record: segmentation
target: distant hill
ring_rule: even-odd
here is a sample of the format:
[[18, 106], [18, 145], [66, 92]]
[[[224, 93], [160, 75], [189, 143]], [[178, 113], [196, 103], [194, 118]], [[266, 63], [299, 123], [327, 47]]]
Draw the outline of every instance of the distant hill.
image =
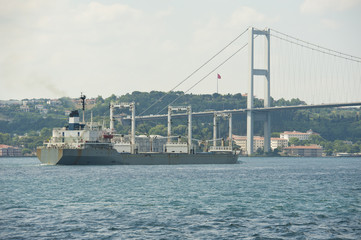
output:
[[[174, 106], [191, 105], [193, 111], [217, 110], [246, 108], [246, 97], [241, 94], [185, 94], [181, 92], [172, 92], [168, 94], [160, 91], [142, 92], [137, 91], [119, 96], [113, 95], [105, 99], [100, 96], [92, 100], [91, 110], [96, 121], [109, 123], [109, 102], [136, 102], [136, 114], [146, 115], [151, 114], [166, 113], [169, 102]], [[325, 139], [329, 141], [337, 140], [349, 140], [354, 142], [361, 141], [361, 129], [360, 108], [333, 109], [293, 110], [272, 112], [271, 119], [272, 132], [276, 135], [280, 132], [288, 130], [306, 131], [310, 129], [318, 133]], [[26, 103], [25, 107], [21, 104], [2, 104], [0, 108], [0, 133], [23, 135], [27, 133], [35, 134], [44, 129], [50, 129], [67, 125], [67, 113], [77, 107], [77, 99], [61, 98], [56, 104], [52, 104], [46, 99]], [[213, 119], [209, 117], [194, 118], [193, 136], [197, 139], [212, 139]], [[146, 121], [137, 123], [137, 134], [166, 134], [166, 120], [162, 121]], [[238, 114], [233, 116], [233, 133], [239, 135], [246, 135], [246, 116]], [[298, 99], [287, 100], [281, 99], [276, 101], [272, 99], [272, 106], [286, 106], [306, 104]], [[174, 120], [174, 134], [186, 135], [186, 120]], [[228, 121], [220, 121], [219, 130], [219, 135], [227, 137]], [[118, 122], [115, 126], [119, 133], [129, 133], [129, 125]], [[256, 135], [263, 135], [263, 123], [256, 121], [254, 130]], [[262, 99], [255, 99], [255, 107], [262, 107], [263, 103]], [[86, 113], [86, 118], [90, 121], [90, 109]], [[121, 114], [118, 109], [115, 114]], [[43, 132], [52, 133], [44, 130]]]

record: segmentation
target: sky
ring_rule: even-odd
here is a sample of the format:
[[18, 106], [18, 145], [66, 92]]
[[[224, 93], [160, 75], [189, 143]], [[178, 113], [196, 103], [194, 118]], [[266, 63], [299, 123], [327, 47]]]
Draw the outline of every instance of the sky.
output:
[[[260, 29], [270, 28], [318, 45], [356, 56], [361, 57], [361, 0], [270, 0], [242, 0], [114, 0], [51, 0], [0, 0], [0, 99], [5, 100], [9, 99], [79, 97], [81, 91], [89, 97], [121, 95], [135, 91], [169, 91], [251, 25]], [[187, 92], [197, 94], [209, 94], [217, 91], [217, 72], [222, 77], [218, 82], [219, 93], [224, 94], [247, 93], [247, 48]], [[174, 91], [186, 91], [211, 71], [221, 62], [248, 40], [247, 36], [242, 36], [234, 46], [220, 55], [220, 59], [208, 65]], [[275, 73], [275, 78], [281, 75], [282, 60], [278, 60], [279, 65]], [[361, 78], [359, 74], [351, 84], [361, 86]], [[277, 57], [271, 54], [271, 62], [277, 62]], [[279, 44], [277, 40], [272, 42], [275, 46]], [[273, 87], [275, 93], [281, 88]], [[355, 91], [355, 100], [360, 95]], [[293, 51], [288, 49], [286, 55]], [[280, 51], [272, 51], [277, 55]], [[355, 69], [361, 65], [356, 63]]]

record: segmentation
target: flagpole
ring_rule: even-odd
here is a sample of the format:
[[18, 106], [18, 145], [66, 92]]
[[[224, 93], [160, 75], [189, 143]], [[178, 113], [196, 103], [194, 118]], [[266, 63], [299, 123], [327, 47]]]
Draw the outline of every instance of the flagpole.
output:
[[217, 76], [217, 95], [218, 93], [218, 81], [219, 79], [217, 74]]
[[221, 76], [217, 73], [217, 94], [219, 93], [218, 89], [219, 91], [218, 86], [218, 82], [220, 78], [221, 80]]

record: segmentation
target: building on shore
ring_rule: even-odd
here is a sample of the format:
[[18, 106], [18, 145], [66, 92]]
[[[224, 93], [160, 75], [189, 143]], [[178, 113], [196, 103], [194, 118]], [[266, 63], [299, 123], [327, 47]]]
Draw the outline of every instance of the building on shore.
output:
[[306, 132], [306, 133], [295, 131], [286, 131], [280, 134], [280, 138], [290, 140], [292, 138], [296, 138], [300, 140], [309, 140], [310, 136], [314, 135], [318, 135], [320, 134], [313, 132], [311, 129]]
[[288, 139], [278, 138], [271, 138], [271, 149], [273, 150], [277, 148], [281, 148], [282, 149], [288, 146]]
[[[235, 144], [239, 146], [243, 153], [245, 153], [247, 148], [247, 137], [245, 136], [232, 135], [233, 140]], [[271, 138], [271, 149], [274, 150], [277, 148], [279, 148], [283, 149], [283, 148], [288, 146], [288, 139], [278, 138]], [[254, 150], [256, 150], [260, 148], [263, 149], [264, 147], [264, 137], [256, 136], [254, 136], [253, 146]]]
[[22, 153], [20, 148], [7, 145], [0, 144], [0, 157], [15, 157], [22, 156]]
[[295, 146], [285, 147], [284, 149], [284, 153], [287, 155], [292, 156], [311, 157], [322, 157], [323, 152], [323, 148], [321, 146], [317, 145], [311, 145], [309, 146]]
[[50, 99], [46, 101], [47, 106], [48, 105], [51, 105], [53, 106], [60, 105], [58, 106], [62, 105], [62, 101], [61, 101], [58, 99]]
[[21, 111], [26, 112], [30, 112], [30, 109], [28, 105], [21, 105], [20, 108]]

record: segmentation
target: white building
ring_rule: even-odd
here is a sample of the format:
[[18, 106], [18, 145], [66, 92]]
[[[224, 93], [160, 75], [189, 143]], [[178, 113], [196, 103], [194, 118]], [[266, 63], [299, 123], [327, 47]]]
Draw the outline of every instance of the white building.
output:
[[287, 139], [279, 138], [271, 138], [271, 149], [273, 150], [277, 148], [281, 148], [282, 149], [286, 147], [288, 147], [288, 141]]
[[44, 106], [40, 104], [36, 104], [38, 105], [35, 105], [35, 109], [39, 110], [40, 111], [45, 108], [44, 107]]
[[306, 132], [306, 133], [295, 131], [286, 131], [280, 134], [280, 138], [290, 140], [292, 138], [296, 138], [300, 140], [309, 140], [310, 136], [313, 135], [319, 135], [318, 133], [314, 133], [311, 129]]
[[30, 110], [29, 106], [25, 105], [21, 105], [23, 106], [20, 106], [20, 110], [24, 112], [29, 112]]
[[63, 103], [58, 99], [51, 99], [46, 102], [48, 105], [60, 105]]
[[[246, 153], [247, 145], [247, 137], [245, 136], [232, 135], [233, 140], [235, 144], [239, 146], [243, 153]], [[287, 139], [277, 138], [271, 138], [271, 149], [273, 150], [279, 147], [282, 149], [288, 146], [288, 141]], [[253, 148], [255, 151], [260, 148], [263, 149], [264, 147], [264, 137], [256, 136], [254, 136], [253, 147]]]
[[316, 145], [313, 145], [309, 146], [292, 146], [284, 148], [284, 152], [288, 155], [293, 156], [312, 157], [322, 157], [323, 152], [323, 148], [320, 146]]

